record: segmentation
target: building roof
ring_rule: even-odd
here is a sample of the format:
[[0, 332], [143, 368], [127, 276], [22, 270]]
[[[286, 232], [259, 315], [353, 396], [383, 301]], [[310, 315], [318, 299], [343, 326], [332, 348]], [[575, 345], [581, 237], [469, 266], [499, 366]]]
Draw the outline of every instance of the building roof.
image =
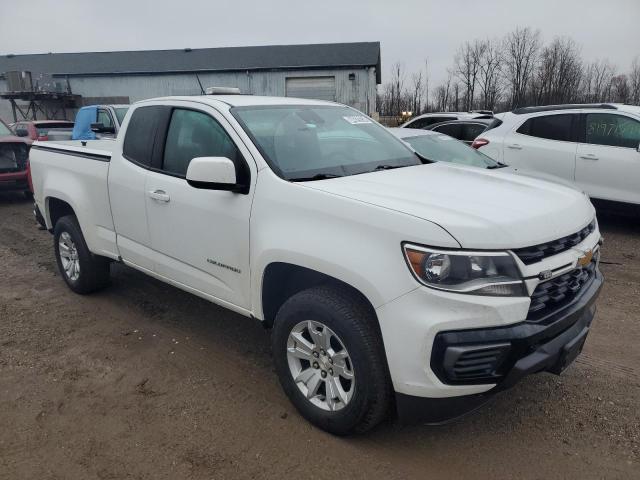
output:
[[380, 62], [380, 42], [360, 42], [352, 43], [259, 46], [166, 50], [131, 51], [5, 55], [0, 55], [0, 74], [11, 71], [28, 71], [59, 76], [93, 76], [139, 74], [228, 71], [354, 67], [376, 67], [377, 83], [381, 83]]

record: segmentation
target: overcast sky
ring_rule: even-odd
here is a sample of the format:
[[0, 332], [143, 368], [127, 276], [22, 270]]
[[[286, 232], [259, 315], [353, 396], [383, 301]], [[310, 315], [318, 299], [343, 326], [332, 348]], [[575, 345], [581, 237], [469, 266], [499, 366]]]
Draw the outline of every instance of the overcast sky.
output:
[[565, 34], [580, 43], [584, 59], [607, 58], [622, 71], [627, 71], [633, 57], [640, 54], [640, 0], [541, 0], [527, 1], [505, 0], [321, 0], [317, 1], [253, 0], [60, 0], [56, 2], [41, 0], [0, 0], [0, 54], [158, 49], [363, 41], [381, 41], [383, 78], [388, 78], [391, 65], [400, 60], [409, 72], [422, 68], [425, 57], [429, 59], [431, 86], [442, 81], [460, 43], [477, 38], [500, 37], [517, 26], [528, 26], [541, 31], [544, 41]]

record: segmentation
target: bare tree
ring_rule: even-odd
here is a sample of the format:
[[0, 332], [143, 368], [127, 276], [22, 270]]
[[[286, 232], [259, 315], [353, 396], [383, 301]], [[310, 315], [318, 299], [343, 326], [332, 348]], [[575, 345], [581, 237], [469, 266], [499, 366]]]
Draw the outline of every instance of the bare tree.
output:
[[424, 109], [425, 111], [429, 111], [429, 70], [428, 58], [425, 58], [425, 88]]
[[608, 101], [610, 99], [613, 77], [615, 76], [616, 70], [614, 66], [607, 60], [597, 60], [592, 63], [589, 68], [591, 69], [591, 86], [589, 90], [591, 91], [591, 101], [600, 102]]
[[628, 76], [629, 78], [630, 97], [629, 102], [635, 105], [640, 105], [640, 57], [636, 56], [633, 61], [631, 66], [631, 70]]
[[411, 88], [411, 111], [416, 115], [420, 113], [422, 108], [423, 92], [423, 79], [422, 72], [420, 71], [417, 73], [412, 74], [411, 81], [412, 79]]
[[628, 103], [630, 98], [630, 89], [627, 75], [623, 74], [613, 76], [612, 81], [611, 96], [610, 100], [614, 102], [621, 103]]
[[495, 108], [500, 88], [499, 82], [500, 78], [502, 54], [500, 42], [493, 40], [485, 40], [483, 47], [479, 50], [481, 54], [478, 61], [479, 65], [478, 84], [481, 90], [482, 102], [482, 108], [492, 110]]
[[534, 81], [535, 104], [551, 104], [570, 103], [579, 100], [578, 95], [583, 69], [579, 48], [572, 39], [565, 37], [557, 37], [547, 46], [543, 48]]
[[540, 49], [540, 34], [538, 30], [534, 31], [528, 27], [524, 28], [518, 28], [506, 36], [504, 40], [504, 75], [510, 91], [510, 101], [512, 109], [519, 106], [526, 101], [527, 89], [531, 80]]
[[449, 110], [450, 94], [451, 76], [452, 78], [451, 72], [448, 72], [446, 82], [438, 86], [435, 90], [436, 106], [436, 110], [443, 111]]
[[[467, 41], [460, 47], [455, 57], [454, 70], [454, 74], [462, 83], [465, 89], [464, 106], [465, 110], [471, 110], [473, 107], [475, 92], [480, 63], [480, 59], [483, 55], [483, 51], [486, 46], [484, 42], [477, 40], [472, 43]], [[458, 90], [455, 91], [458, 95]]]

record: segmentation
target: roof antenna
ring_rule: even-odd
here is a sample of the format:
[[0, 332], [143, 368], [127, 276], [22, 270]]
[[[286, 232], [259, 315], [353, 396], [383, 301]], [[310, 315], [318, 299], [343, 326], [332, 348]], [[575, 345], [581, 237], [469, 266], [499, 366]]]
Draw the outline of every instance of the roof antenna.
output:
[[201, 91], [202, 96], [203, 95], [205, 95], [205, 91], [202, 84], [200, 80], [197, 72], [196, 71], [195, 75]]

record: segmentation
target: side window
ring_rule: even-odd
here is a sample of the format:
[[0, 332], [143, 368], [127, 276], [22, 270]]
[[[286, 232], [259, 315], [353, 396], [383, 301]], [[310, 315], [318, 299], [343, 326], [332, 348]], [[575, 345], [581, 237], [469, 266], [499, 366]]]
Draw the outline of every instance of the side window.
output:
[[586, 143], [598, 145], [602, 145], [632, 148], [637, 148], [640, 143], [640, 122], [624, 116], [607, 113], [590, 113], [586, 115]]
[[471, 124], [462, 124], [462, 134], [460, 139], [464, 141], [468, 141], [468, 142], [472, 141], [482, 133], [485, 131], [486, 127], [485, 125], [479, 124], [469, 123]]
[[572, 136], [571, 134], [572, 120], [577, 115], [573, 114], [561, 114], [559, 115], [547, 115], [530, 118], [517, 129], [517, 133], [545, 139], [563, 141], [571, 141]]
[[461, 137], [461, 124], [446, 124], [434, 128], [433, 130], [443, 134], [445, 134], [458, 139]]
[[123, 156], [129, 160], [140, 164], [147, 167], [151, 165], [153, 151], [155, 139], [156, 131], [163, 118], [163, 111], [166, 111], [167, 107], [161, 106], [145, 106], [136, 108], [133, 113], [129, 123], [123, 145]]
[[226, 157], [232, 160], [237, 165], [240, 155], [235, 145], [221, 125], [215, 119], [204, 113], [191, 110], [175, 109], [171, 117], [165, 145], [162, 169], [169, 173], [181, 176], [186, 175], [187, 168], [191, 160], [198, 157]]
[[100, 109], [98, 111], [97, 119], [97, 123], [101, 123], [106, 127], [111, 127], [113, 126], [113, 122], [110, 114], [106, 110]]

